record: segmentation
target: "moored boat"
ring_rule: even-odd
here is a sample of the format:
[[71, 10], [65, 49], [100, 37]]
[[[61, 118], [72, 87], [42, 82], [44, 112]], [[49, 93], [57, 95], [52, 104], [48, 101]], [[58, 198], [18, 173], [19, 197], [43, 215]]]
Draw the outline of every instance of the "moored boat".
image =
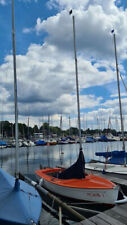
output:
[[107, 204], [115, 204], [118, 199], [119, 187], [110, 181], [101, 177], [91, 174], [85, 174], [84, 169], [84, 165], [85, 163], [84, 158], [82, 150], [79, 154], [79, 157], [77, 161], [72, 166], [67, 169], [59, 168], [48, 168], [35, 171], [36, 174], [41, 178], [40, 183], [43, 187], [54, 193], [64, 197], [70, 198], [79, 201], [84, 201], [100, 203]]
[[36, 189], [19, 179], [17, 179], [4, 171], [4, 170], [0, 169], [0, 179], [1, 183], [0, 190], [0, 224], [10, 225], [14, 224], [25, 225], [29, 225], [38, 224], [39, 216], [40, 218], [41, 206], [41, 199]]
[[[80, 120], [80, 104], [79, 97], [78, 76], [77, 57], [76, 53], [75, 32], [75, 20], [74, 16], [72, 17], [73, 21], [73, 26], [74, 48], [75, 63], [76, 83], [77, 102], [78, 120], [79, 142], [79, 155], [77, 161], [67, 169], [53, 168], [52, 170], [51, 168], [43, 169], [35, 171], [35, 173], [39, 176], [40, 180], [40, 184], [45, 188], [56, 194], [58, 194], [64, 197], [68, 197], [72, 199], [74, 199], [78, 201], [80, 200], [104, 204], [112, 204], [119, 203], [127, 201], [126, 197], [120, 200], [118, 200], [119, 188], [117, 185], [110, 181], [101, 177], [97, 176], [93, 174], [86, 174], [85, 171], [85, 160], [84, 155], [82, 149], [81, 125]], [[72, 10], [68, 13], [72, 14]]]

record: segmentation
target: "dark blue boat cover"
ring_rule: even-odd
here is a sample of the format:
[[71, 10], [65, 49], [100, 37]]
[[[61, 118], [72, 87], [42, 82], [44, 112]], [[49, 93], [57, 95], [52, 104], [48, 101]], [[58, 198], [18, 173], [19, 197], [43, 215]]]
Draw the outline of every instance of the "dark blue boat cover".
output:
[[86, 143], [90, 142], [91, 143], [95, 142], [95, 139], [92, 137], [86, 137], [85, 143], [86, 141]]
[[71, 166], [60, 173], [58, 178], [61, 179], [74, 179], [72, 178], [78, 179], [85, 178], [85, 160], [84, 155], [82, 151], [80, 151], [79, 154], [77, 161], [72, 165]]
[[126, 163], [127, 161], [127, 154], [125, 157], [112, 157], [108, 160], [108, 163], [119, 165], [124, 165], [125, 161], [125, 158], [126, 156]]
[[36, 140], [36, 145], [46, 145], [46, 142], [42, 140], [38, 140], [37, 142]]
[[102, 156], [106, 158], [111, 157], [125, 157], [125, 151], [121, 150], [122, 151], [115, 150], [114, 151], [106, 152], [96, 152], [95, 155], [98, 156]]
[[104, 135], [102, 135], [99, 139], [99, 141], [106, 142], [108, 141], [108, 138]]
[[0, 146], [7, 146], [7, 143], [4, 141], [0, 141]]
[[127, 152], [126, 152], [123, 150], [117, 151], [119, 150], [113, 150], [115, 151], [105, 152], [97, 152], [95, 153], [97, 157], [98, 156], [102, 156], [106, 158], [109, 158], [107, 162], [107, 163], [116, 164], [123, 165], [125, 161], [125, 156], [126, 158], [126, 162], [127, 160]]
[[24, 182], [20, 180], [19, 179], [20, 185], [20, 189], [18, 190], [15, 189], [15, 178], [7, 173], [1, 169], [0, 170], [0, 224], [3, 225], [8, 225], [13, 224], [13, 225], [17, 224], [24, 225], [28, 225], [33, 224], [31, 220], [32, 220], [36, 223], [34, 224], [38, 224], [38, 220], [40, 215], [41, 207], [41, 199], [37, 191], [31, 186]]

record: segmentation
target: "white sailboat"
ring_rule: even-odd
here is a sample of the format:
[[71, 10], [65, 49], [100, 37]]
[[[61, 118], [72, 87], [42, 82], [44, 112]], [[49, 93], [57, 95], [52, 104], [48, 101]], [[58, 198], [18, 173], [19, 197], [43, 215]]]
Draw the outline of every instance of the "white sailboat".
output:
[[[125, 150], [124, 132], [124, 128], [122, 112], [122, 106], [121, 101], [120, 88], [119, 73], [117, 55], [116, 42], [116, 38], [114, 30], [112, 30], [113, 35], [114, 47], [115, 53], [116, 71], [117, 78], [118, 92], [119, 99], [120, 117], [121, 124], [122, 142], [122, 150], [118, 150], [110, 152], [97, 152], [96, 155], [100, 156], [104, 156], [106, 159], [104, 163], [102, 162], [96, 162], [86, 163], [86, 169], [91, 170], [104, 172], [109, 173], [113, 175], [114, 174], [119, 175], [123, 175], [121, 176], [127, 178], [127, 168], [126, 164], [127, 154]], [[123, 162], [121, 165], [120, 157], [122, 158]], [[109, 159], [108, 161], [108, 157], [110, 157]]]
[[[76, 85], [77, 103], [78, 119], [79, 141], [79, 155], [77, 161], [67, 169], [59, 168], [51, 168], [41, 169], [34, 172], [38, 175], [38, 176], [40, 180], [40, 184], [45, 188], [52, 192], [61, 196], [66, 197], [77, 200], [100, 203], [107, 204], [112, 204], [119, 203], [118, 196], [119, 191], [119, 187], [113, 183], [108, 180], [93, 174], [89, 174], [85, 173], [85, 162], [84, 155], [82, 149], [81, 131], [80, 114], [79, 88], [78, 83], [78, 74], [77, 57], [76, 52], [75, 29], [75, 18], [76, 17], [72, 16], [73, 22], [73, 26], [74, 48], [75, 63]], [[125, 199], [121, 200], [125, 202]]]
[[22, 225], [34, 225], [38, 224], [39, 216], [40, 218], [41, 206], [41, 199], [38, 193], [34, 188], [23, 181], [19, 179], [19, 172], [18, 147], [19, 149], [18, 142], [18, 117], [17, 96], [17, 85], [16, 68], [16, 64], [15, 43], [15, 35], [14, 14], [14, 0], [12, 0], [12, 24], [13, 46], [13, 57], [14, 79], [14, 84], [15, 106], [15, 130], [16, 148], [15, 173], [15, 177], [12, 176], [1, 169], [0, 170], [0, 183], [1, 181], [0, 190], [0, 224], [9, 225], [17, 224]]

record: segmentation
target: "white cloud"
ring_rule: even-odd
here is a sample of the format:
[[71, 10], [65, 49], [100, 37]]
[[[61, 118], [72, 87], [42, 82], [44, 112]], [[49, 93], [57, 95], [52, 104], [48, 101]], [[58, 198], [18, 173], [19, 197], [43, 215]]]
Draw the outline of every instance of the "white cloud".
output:
[[26, 3], [27, 2], [32, 2], [32, 1], [36, 3], [39, 1], [37, 0], [20, 0], [18, 1], [22, 1]]
[[[116, 30], [117, 44], [119, 61], [126, 57], [127, 39], [127, 33], [126, 29], [127, 25], [127, 12], [122, 9], [116, 8], [115, 1], [109, 0], [99, 0], [83, 1], [60, 0], [52, 1], [47, 2], [52, 7], [60, 7], [60, 11], [56, 15], [49, 17], [45, 20], [37, 19], [35, 28], [24, 28], [23, 33], [30, 33], [35, 29], [38, 35], [44, 30], [48, 35], [45, 39], [42, 46], [37, 44], [31, 44], [28, 49], [27, 53], [24, 55], [17, 55], [17, 67], [18, 89], [18, 104], [20, 117], [23, 121], [23, 117], [29, 115], [33, 118], [37, 118], [49, 115], [54, 115], [56, 122], [61, 114], [65, 115], [77, 114], [76, 92], [75, 77], [75, 69], [73, 51], [73, 43], [72, 20], [68, 13], [69, 9], [73, 7], [76, 20], [76, 38], [78, 61], [78, 68], [80, 92], [81, 92], [80, 99], [81, 110], [94, 110], [93, 112], [89, 112], [86, 114], [89, 121], [94, 120], [97, 114], [102, 114], [106, 121], [108, 116], [114, 113], [119, 115], [117, 100], [106, 100], [102, 105], [102, 100], [104, 100], [101, 95], [97, 97], [96, 94], [87, 94], [85, 89], [100, 86], [104, 86], [112, 84], [113, 90], [109, 90], [109, 95], [112, 94], [117, 93], [117, 86], [113, 86], [116, 81], [116, 75], [114, 70], [115, 66], [113, 40], [110, 32], [113, 26]], [[2, 96], [5, 96], [5, 99], [7, 106], [8, 117], [11, 116], [13, 110], [14, 112], [13, 101], [13, 69], [12, 54], [5, 57], [5, 63], [0, 66], [1, 84], [3, 88], [1, 92]], [[122, 72], [125, 73], [122, 63], [119, 67]], [[32, 120], [37, 121], [37, 119]]]
[[110, 32], [113, 27], [116, 31], [117, 47], [118, 49], [119, 57], [126, 58], [127, 34], [126, 28], [127, 26], [127, 11], [125, 11], [115, 5], [115, 1], [109, 0], [103, 0], [98, 1], [96, 0], [83, 2], [84, 1], [67, 1], [50, 1], [54, 4], [63, 5], [63, 10], [59, 13], [54, 16], [47, 18], [47, 20], [42, 20], [39, 18], [37, 19], [37, 23], [35, 28], [38, 33], [44, 30], [49, 34], [46, 40], [51, 44], [55, 45], [62, 50], [72, 50], [72, 18], [68, 15], [68, 11], [66, 7], [71, 4], [75, 6], [74, 13], [76, 21], [76, 29], [77, 49], [80, 54], [87, 55], [87, 57], [92, 57], [90, 56], [101, 58], [111, 58], [114, 54], [113, 39]]
[[72, 9], [89, 9], [87, 8], [91, 5], [101, 5], [103, 9], [104, 10], [109, 11], [115, 9], [114, 7], [115, 3], [119, 4], [119, 1], [115, 0], [84, 0], [86, 1], [80, 0], [79, 1], [73, 0], [49, 0], [48, 2], [48, 6], [52, 8], [54, 7], [60, 9], [58, 8], [65, 9], [65, 8]]
[[25, 34], [33, 32], [35, 29], [33, 28], [24, 28], [23, 31], [23, 33], [27, 33]]
[[[36, 3], [39, 1], [37, 0], [19, 0], [17, 1], [22, 1], [26, 3], [26, 2], [30, 2], [34, 1]], [[0, 4], [2, 5], [6, 5], [7, 3], [7, 1], [5, 0], [0, 0]]]
[[[122, 92], [120, 95], [122, 96], [120, 97], [126, 97], [127, 95], [127, 93], [126, 92]], [[117, 98], [116, 97], [118, 98], [118, 93], [117, 94], [113, 94], [109, 97], [113, 98]]]
[[[47, 4], [49, 7], [50, 8], [56, 8], [60, 9], [58, 8], [62, 9], [67, 8], [70, 10], [70, 9], [85, 8], [88, 6], [90, 1], [88, 0], [84, 1], [80, 0], [76, 1], [77, 0], [49, 0]], [[91, 5], [93, 2], [94, 1], [91, 1]]]
[[[40, 116], [43, 114], [59, 114], [63, 113], [67, 114], [76, 113], [77, 108], [76, 107], [75, 72], [74, 67], [74, 60], [70, 56], [66, 55], [66, 57], [54, 46], [49, 45], [45, 43], [43, 46], [33, 44], [30, 46], [26, 55], [17, 55], [17, 69], [18, 87], [18, 91], [19, 111], [22, 116], [28, 114], [28, 107], [30, 115]], [[82, 90], [86, 87], [94, 85], [101, 85], [113, 78], [112, 72], [108, 71], [109, 75], [105, 72], [99, 72], [96, 67], [97, 66], [91, 64], [87, 61], [81, 59], [81, 62], [79, 64], [79, 75], [80, 89]], [[1, 83], [7, 92], [7, 100], [13, 104], [13, 65], [12, 56], [7, 55], [5, 62], [0, 68], [1, 79]], [[95, 106], [99, 105], [102, 99], [101, 97], [97, 98], [92, 95], [81, 95], [81, 108], [92, 108]], [[99, 77], [96, 80], [96, 74]]]
[[6, 1], [4, 0], [0, 0], [0, 4], [3, 5], [7, 4], [6, 3]]

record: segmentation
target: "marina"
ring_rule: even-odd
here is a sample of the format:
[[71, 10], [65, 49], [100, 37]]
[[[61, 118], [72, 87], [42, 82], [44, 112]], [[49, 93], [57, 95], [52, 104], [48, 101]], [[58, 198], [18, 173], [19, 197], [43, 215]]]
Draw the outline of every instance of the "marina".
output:
[[[71, 165], [75, 160], [75, 158], [78, 154], [79, 145], [78, 143], [76, 144], [57, 145], [51, 146], [39, 146], [27, 147], [23, 147], [19, 149], [19, 162], [20, 172], [23, 174], [35, 179], [35, 170], [39, 169], [40, 168], [51, 167], [63, 166], [67, 167]], [[90, 161], [90, 159], [98, 159], [98, 158], [95, 154], [96, 150], [104, 151], [109, 145], [111, 149], [115, 149], [118, 145], [120, 150], [122, 147], [122, 143], [120, 142], [108, 142], [104, 143], [100, 142], [96, 142], [94, 143], [83, 143], [83, 151], [86, 159], [86, 163]], [[14, 176], [15, 168], [14, 170], [15, 156], [15, 149], [13, 148], [3, 148], [5, 149], [0, 149], [0, 164], [1, 168], [10, 173]], [[53, 224], [55, 225], [59, 224], [59, 218], [55, 218], [55, 213], [52, 215], [49, 211], [47, 206], [45, 210], [42, 207], [41, 220], [43, 221], [43, 225], [49, 224]], [[111, 177], [106, 175], [108, 174], [103, 174], [104, 177], [110, 179], [114, 182], [119, 184], [123, 189], [124, 193], [127, 194], [127, 181], [124, 179], [120, 179], [116, 177], [110, 178]], [[126, 207], [126, 203], [122, 205], [117, 205], [112, 208], [107, 212], [112, 212], [115, 208], [119, 209], [119, 208], [124, 211], [124, 207]], [[67, 217], [65, 224], [76, 224], [76, 221], [70, 220]], [[92, 217], [86, 219], [90, 221]], [[91, 207], [95, 210], [97, 210], [97, 208]], [[53, 209], [53, 206], [50, 208]], [[88, 172], [87, 169], [86, 172]], [[84, 214], [87, 215], [87, 213]]]
[[[127, 51], [126, 28], [127, 15], [126, 11], [127, 5], [116, 1], [108, 0], [108, 6], [106, 0], [100, 1], [89, 1], [85, 3], [73, 1], [69, 3], [62, 1], [50, 0], [46, 2], [37, 0], [31, 1], [0, 0], [1, 20], [1, 55], [0, 69], [1, 79], [0, 138], [0, 225], [105, 225], [127, 225], [127, 139], [126, 106], [127, 100], [125, 90], [127, 91], [126, 82]], [[124, 88], [119, 84], [123, 82]]]

